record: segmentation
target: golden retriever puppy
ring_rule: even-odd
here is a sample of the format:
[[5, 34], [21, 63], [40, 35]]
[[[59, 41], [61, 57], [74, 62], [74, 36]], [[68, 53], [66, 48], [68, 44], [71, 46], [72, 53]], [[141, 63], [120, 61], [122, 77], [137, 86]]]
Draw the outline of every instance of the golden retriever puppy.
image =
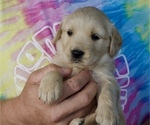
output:
[[[56, 35], [53, 41], [56, 44], [57, 52], [53, 59], [53, 63], [60, 66], [64, 67], [68, 67], [73, 69], [72, 76], [86, 69], [91, 70], [93, 79], [97, 82], [99, 87], [97, 95], [98, 106], [94, 114], [90, 115], [84, 119], [78, 118], [72, 121], [69, 125], [125, 125], [125, 122], [120, 102], [120, 89], [116, 80], [114, 76], [114, 61], [113, 57], [116, 55], [120, 48], [122, 41], [120, 34], [114, 26], [109, 20], [104, 13], [97, 9], [93, 7], [86, 7], [75, 10], [75, 12], [69, 15], [63, 19]], [[62, 90], [62, 86], [63, 80], [61, 75], [57, 71], [53, 71], [48, 73], [43, 79], [41, 84], [39, 88], [39, 96], [44, 102], [49, 103], [57, 100], [61, 96]]]

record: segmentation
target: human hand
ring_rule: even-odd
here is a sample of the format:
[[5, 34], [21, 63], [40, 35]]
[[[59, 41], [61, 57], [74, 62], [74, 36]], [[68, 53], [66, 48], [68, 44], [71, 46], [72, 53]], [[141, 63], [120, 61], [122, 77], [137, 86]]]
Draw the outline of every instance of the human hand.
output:
[[60, 99], [56, 102], [50, 105], [44, 104], [45, 103], [38, 99], [38, 90], [41, 80], [46, 73], [53, 70], [57, 70], [61, 73], [64, 78], [68, 77], [71, 73], [71, 69], [61, 68], [55, 65], [49, 65], [32, 73], [29, 78], [20, 96], [17, 97], [17, 101], [16, 102], [18, 110], [19, 113], [20, 111], [19, 117], [24, 118], [24, 123], [31, 125], [67, 125], [73, 119], [79, 117], [83, 117], [90, 113], [96, 104], [96, 101], [95, 96], [97, 92], [97, 87], [96, 83], [92, 80], [90, 73], [87, 71], [83, 71], [77, 75], [65, 81], [64, 80], [63, 89], [63, 93]]

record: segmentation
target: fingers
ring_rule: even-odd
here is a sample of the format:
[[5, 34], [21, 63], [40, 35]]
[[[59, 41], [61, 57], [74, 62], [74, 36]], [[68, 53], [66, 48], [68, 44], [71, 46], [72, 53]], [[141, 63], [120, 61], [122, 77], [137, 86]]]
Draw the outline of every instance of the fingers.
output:
[[59, 120], [79, 110], [80, 110], [90, 104], [95, 96], [97, 92], [97, 86], [95, 82], [94, 81], [90, 81], [83, 89], [83, 90], [68, 98], [57, 105], [56, 103], [52, 109], [51, 108], [51, 113], [53, 114], [49, 114], [54, 118], [51, 118], [55, 121]]
[[62, 122], [64, 122], [64, 124], [68, 124], [74, 119], [78, 118], [82, 118], [92, 113], [94, 113], [90, 111], [95, 111], [96, 107], [97, 102], [96, 104], [96, 98], [94, 98], [90, 104], [83, 108], [69, 115], [65, 118], [64, 118]]
[[82, 72], [75, 76], [73, 76], [73, 77], [69, 79], [64, 82], [63, 90], [62, 94], [63, 92], [63, 94], [60, 100], [61, 101], [70, 96], [79, 91], [90, 81], [91, 77], [89, 71], [82, 71]]
[[[97, 84], [93, 81], [91, 80], [91, 76], [89, 72], [87, 71], [82, 71], [80, 74], [73, 77], [69, 79], [64, 82], [63, 90], [63, 94], [61, 100], [63, 101], [55, 103], [51, 105], [45, 105], [46, 110], [44, 111], [48, 112], [46, 114], [51, 117], [51, 120], [56, 121], [58, 121], [64, 118], [68, 119], [66, 117], [66, 116], [70, 116], [70, 120], [74, 115], [80, 114], [80, 113], [76, 111], [84, 111], [81, 109], [87, 109], [84, 107], [87, 107], [91, 103], [97, 92]], [[29, 85], [36, 83], [40, 83], [41, 80], [48, 72], [56, 70], [57, 71], [64, 77], [67, 77], [72, 74], [70, 73], [72, 72], [71, 69], [63, 68], [61, 68], [55, 65], [51, 64], [34, 72], [31, 74], [29, 80], [28, 78]], [[43, 104], [42, 102], [41, 105]], [[34, 87], [35, 89], [35, 86]]]
[[40, 69], [35, 71], [31, 74], [29, 79], [33, 81], [33, 82], [37, 82], [37, 83], [41, 81], [41, 80], [46, 74], [47, 73], [51, 71], [54, 71], [55, 70], [59, 72], [64, 78], [69, 76], [70, 75], [71, 75], [72, 70], [68, 68], [62, 68], [57, 66], [53, 64], [49, 64], [51, 65], [48, 65]]

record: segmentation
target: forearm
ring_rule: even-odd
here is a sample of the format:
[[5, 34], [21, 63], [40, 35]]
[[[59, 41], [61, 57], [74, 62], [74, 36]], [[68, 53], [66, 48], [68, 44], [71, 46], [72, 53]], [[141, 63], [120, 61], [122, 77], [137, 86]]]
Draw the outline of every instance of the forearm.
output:
[[1, 106], [1, 110], [0, 108], [1, 113], [0, 116], [1, 120], [1, 124], [4, 125], [16, 125], [20, 123], [20, 116], [21, 118], [20, 114], [21, 115], [18, 111], [17, 106], [18, 108], [17, 104], [17, 100], [18, 102], [17, 98], [13, 98], [15, 99], [5, 100], [0, 102]]
[[0, 101], [1, 108], [0, 109], [0, 117], [1, 125], [27, 125], [27, 124], [29, 125], [29, 120], [31, 120], [26, 118], [28, 117], [24, 116], [27, 114], [23, 108], [22, 103], [21, 105], [18, 98], [16, 98], [8, 100]]

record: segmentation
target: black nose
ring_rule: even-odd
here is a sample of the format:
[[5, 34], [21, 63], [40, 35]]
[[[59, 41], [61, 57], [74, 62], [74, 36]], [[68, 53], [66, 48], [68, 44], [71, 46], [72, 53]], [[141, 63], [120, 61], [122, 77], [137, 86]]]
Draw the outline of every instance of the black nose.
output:
[[72, 57], [77, 58], [81, 58], [84, 54], [84, 52], [80, 50], [74, 49], [76, 50], [73, 50], [71, 51]]

